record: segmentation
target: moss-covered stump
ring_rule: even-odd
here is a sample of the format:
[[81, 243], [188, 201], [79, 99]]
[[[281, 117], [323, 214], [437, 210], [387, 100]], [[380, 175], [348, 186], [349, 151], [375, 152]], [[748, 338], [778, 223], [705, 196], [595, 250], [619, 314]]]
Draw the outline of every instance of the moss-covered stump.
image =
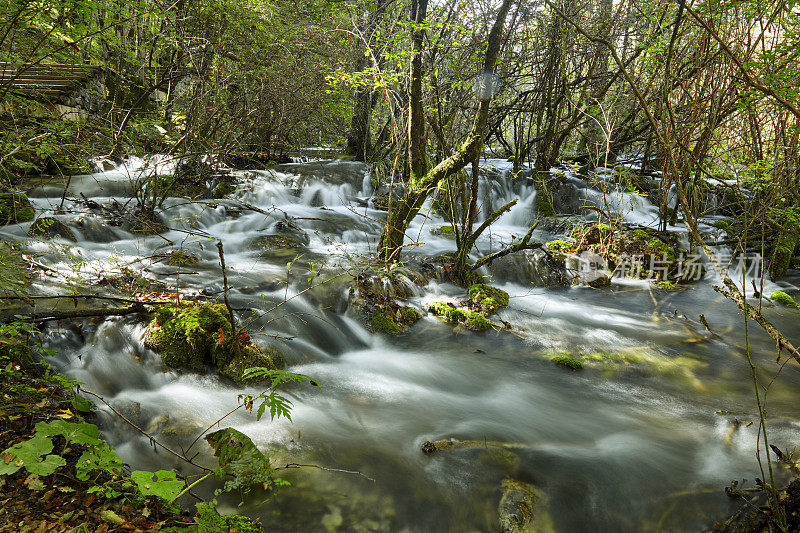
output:
[[508, 305], [509, 301], [509, 295], [504, 291], [483, 283], [480, 283], [469, 286], [468, 291], [470, 301], [477, 310], [487, 317], [493, 314], [499, 309]]
[[225, 306], [213, 302], [182, 307], [161, 307], [157, 308], [155, 317], [149, 326], [145, 346], [161, 354], [163, 362], [170, 367], [179, 369], [200, 370], [207, 366], [214, 366], [224, 375], [239, 383], [245, 382], [243, 375], [248, 368], [255, 367], [280, 368], [284, 365], [283, 357], [277, 350], [269, 349], [264, 353], [239, 331], [234, 331]]
[[448, 322], [456, 324], [462, 324], [472, 331], [485, 331], [497, 325], [481, 313], [459, 308], [453, 304], [448, 302], [436, 302], [428, 306], [428, 311], [443, 318]]
[[0, 225], [11, 224], [29, 221], [34, 219], [35, 211], [30, 202], [25, 194], [16, 192], [2, 192], [0, 195]]
[[38, 217], [31, 225], [28, 231], [28, 236], [46, 239], [60, 237], [73, 242], [78, 241], [71, 229], [63, 223], [52, 217]]

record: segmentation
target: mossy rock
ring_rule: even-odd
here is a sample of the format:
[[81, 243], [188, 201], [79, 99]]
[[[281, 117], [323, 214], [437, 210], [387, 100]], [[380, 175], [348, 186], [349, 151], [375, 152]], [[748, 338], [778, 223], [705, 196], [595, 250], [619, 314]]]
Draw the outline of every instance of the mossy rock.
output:
[[484, 316], [489, 316], [493, 314], [499, 309], [508, 305], [509, 301], [509, 294], [502, 290], [482, 283], [471, 285], [468, 290], [469, 297], [475, 304], [479, 305]]
[[537, 499], [534, 487], [527, 483], [511, 478], [505, 478], [501, 484], [502, 497], [498, 506], [499, 524], [501, 533], [521, 533], [534, 531], [534, 511]]
[[236, 186], [232, 183], [224, 181], [219, 183], [213, 188], [212, 193], [212, 197], [216, 199], [223, 198], [231, 194], [236, 191]]
[[580, 242], [585, 245], [591, 245], [598, 244], [602, 241], [606, 240], [618, 229], [606, 223], [587, 223], [589, 224], [577, 225], [570, 231], [570, 237]]
[[550, 250], [557, 251], [565, 253], [570, 253], [575, 246], [575, 245], [571, 243], [564, 240], [554, 240], [546, 243], [545, 247]]
[[29, 221], [34, 218], [35, 212], [33, 207], [25, 194], [16, 192], [4, 192], [0, 194], [0, 225], [11, 224]]
[[674, 248], [670, 246], [659, 238], [653, 238], [646, 244], [645, 253], [661, 258], [664, 257], [673, 262], [677, 260], [677, 254]]
[[441, 236], [447, 238], [455, 239], [455, 233], [457, 230], [451, 225], [439, 225], [431, 228], [430, 232], [434, 235]]
[[784, 292], [780, 291], [776, 291], [770, 294], [770, 299], [780, 304], [793, 307], [797, 307], [797, 303], [791, 296]]
[[149, 327], [145, 346], [160, 353], [165, 364], [172, 368], [194, 370], [201, 370], [206, 366], [213, 366], [219, 369], [220, 373], [239, 383], [244, 382], [243, 374], [248, 368], [255, 367], [280, 368], [284, 363], [283, 358], [277, 351], [271, 349], [264, 353], [240, 334], [238, 339], [234, 339], [234, 330], [224, 305], [211, 303], [181, 307], [169, 307], [165, 306], [157, 308], [155, 317]]
[[52, 217], [38, 217], [31, 225], [28, 231], [28, 236], [46, 239], [57, 237], [63, 238], [72, 242], [78, 241], [70, 228], [60, 221]]
[[730, 221], [726, 220], [717, 220], [713, 222], [712, 227], [726, 231], [730, 230]]
[[487, 318], [481, 313], [460, 309], [449, 303], [445, 302], [435, 302], [429, 306], [428, 310], [436, 315], [444, 318], [451, 323], [462, 323], [469, 329], [475, 331], [484, 331], [489, 329], [496, 325], [496, 324]]
[[563, 356], [559, 356], [551, 359], [555, 364], [573, 370], [579, 370], [583, 369], [583, 363], [579, 360], [569, 357]]
[[398, 306], [396, 309], [391, 306], [386, 308], [381, 308], [377, 307], [372, 311], [371, 324], [373, 331], [393, 335], [398, 334], [412, 326], [421, 318], [421, 314], [415, 308], [408, 306]]

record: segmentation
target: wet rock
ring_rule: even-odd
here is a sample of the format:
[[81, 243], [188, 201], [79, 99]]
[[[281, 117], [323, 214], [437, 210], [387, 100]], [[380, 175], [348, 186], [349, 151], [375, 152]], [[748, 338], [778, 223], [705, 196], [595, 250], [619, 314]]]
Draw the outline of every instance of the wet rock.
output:
[[132, 422], [138, 425], [141, 424], [141, 403], [131, 400], [121, 400], [114, 403], [114, 408], [127, 418]]
[[29, 221], [34, 219], [35, 211], [25, 194], [17, 192], [2, 192], [0, 195], [0, 225], [11, 224]]
[[390, 197], [390, 191], [391, 193], [391, 198], [394, 203], [401, 201], [406, 191], [405, 185], [399, 182], [396, 182], [392, 185], [383, 182], [376, 190], [371, 199], [372, 204], [374, 208], [385, 211], [388, 210]]
[[602, 288], [606, 287], [610, 285], [611, 281], [610, 277], [602, 271], [594, 271], [596, 272], [587, 273], [585, 279], [587, 285], [593, 288]]
[[163, 413], [152, 418], [145, 429], [146, 433], [152, 434], [156, 433], [162, 429], [170, 420], [169, 414]]
[[37, 237], [45, 239], [49, 239], [57, 237], [63, 238], [72, 242], [78, 241], [71, 229], [62, 222], [52, 217], [38, 217], [31, 225], [28, 231], [28, 235], [32, 237]]
[[348, 184], [355, 190], [361, 190], [367, 168], [365, 163], [353, 161], [333, 160], [304, 163], [293, 163], [277, 165], [273, 170], [292, 175], [289, 179], [291, 188], [302, 189], [310, 182], [320, 180], [332, 185]]
[[502, 281], [509, 281], [537, 287], [566, 286], [570, 284], [571, 280], [566, 271], [564, 257], [560, 254], [546, 252], [542, 250], [525, 250], [502, 257], [492, 262], [489, 268], [495, 280]]
[[507, 476], [501, 483], [502, 496], [498, 506], [499, 524], [501, 533], [548, 533], [554, 531], [552, 520], [547, 512], [545, 507], [544, 496], [533, 485]]
[[442, 225], [440, 226], [435, 226], [430, 229], [430, 233], [434, 235], [441, 236], [446, 238], [455, 239], [455, 232], [461, 230], [457, 229], [454, 229], [452, 225]]

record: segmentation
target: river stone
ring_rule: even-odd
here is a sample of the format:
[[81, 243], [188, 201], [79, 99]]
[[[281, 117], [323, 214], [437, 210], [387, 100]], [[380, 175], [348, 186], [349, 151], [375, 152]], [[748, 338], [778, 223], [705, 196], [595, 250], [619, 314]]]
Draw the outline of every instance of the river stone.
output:
[[18, 192], [4, 192], [0, 194], [0, 225], [11, 224], [28, 221], [34, 218], [35, 212], [26, 195]]
[[62, 222], [52, 217], [38, 217], [31, 225], [28, 231], [28, 235], [32, 237], [37, 237], [45, 239], [50, 239], [56, 237], [60, 237], [73, 242], [78, 242], [71, 229]]

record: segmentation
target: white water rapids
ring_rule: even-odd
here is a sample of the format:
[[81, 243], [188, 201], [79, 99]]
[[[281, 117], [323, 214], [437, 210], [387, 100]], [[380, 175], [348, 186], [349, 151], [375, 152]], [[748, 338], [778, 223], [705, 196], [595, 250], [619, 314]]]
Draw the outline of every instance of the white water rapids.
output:
[[[287, 355], [290, 370], [312, 376], [322, 387], [292, 387], [285, 392], [293, 400], [292, 421], [261, 419], [240, 411], [223, 421], [248, 435], [262, 450], [277, 449], [275, 461], [307, 463], [358, 472], [365, 476], [309, 469], [286, 473], [293, 484], [267, 503], [256, 494], [236, 511], [259, 517], [270, 531], [496, 531], [500, 479], [509, 474], [537, 486], [543, 495], [540, 512], [549, 514], [555, 531], [691, 531], [708, 527], [735, 508], [722, 489], [734, 479], [762, 477], [756, 459], [757, 411], [744, 350], [744, 324], [734, 305], [712, 290], [712, 278], [677, 291], [652, 290], [646, 282], [615, 282], [607, 289], [532, 286], [523, 260], [510, 258], [486, 274], [511, 295], [511, 304], [498, 315], [515, 327], [513, 332], [464, 333], [430, 315], [396, 338], [368, 332], [347, 305], [348, 282], [364, 265], [359, 258], [374, 251], [385, 213], [366, 206], [373, 190], [361, 164], [339, 161], [288, 165], [269, 171], [238, 172], [239, 187], [230, 200], [196, 202], [168, 199], [162, 217], [171, 229], [162, 235], [137, 236], [74, 201], [80, 194], [102, 204], [128, 201], [141, 171], [152, 171], [154, 161], [131, 160], [118, 168], [72, 178], [61, 212], [63, 184], [43, 186], [28, 192], [39, 213], [55, 214], [78, 236], [77, 242], [27, 238], [28, 223], [1, 227], [0, 236], [24, 242], [29, 255], [66, 276], [35, 282], [31, 290], [43, 294], [63, 293], [67, 278], [97, 280], [131, 269], [186, 294], [202, 291], [219, 294], [223, 287], [215, 240], [224, 242], [233, 307], [257, 331], [291, 338], [255, 337], [260, 343], [274, 344]], [[238, 388], [214, 375], [172, 372], [143, 344], [145, 322], [129, 317], [87, 322], [82, 328], [52, 325], [45, 333], [57, 369], [77, 378], [166, 443], [185, 447], [201, 430], [236, 406], [237, 394], [259, 390]], [[516, 197], [520, 201], [476, 243], [483, 254], [525, 234], [536, 217], [535, 188], [496, 161], [495, 170], [485, 172], [481, 184], [481, 217]], [[594, 212], [576, 208], [587, 203], [617, 212], [629, 222], [654, 227], [657, 209], [646, 199], [630, 192], [602, 192], [569, 175], [559, 203], [574, 219]], [[800, 436], [796, 399], [800, 376], [797, 365], [788, 364], [768, 393], [770, 443], [792, 449]], [[183, 467], [100, 406], [100, 426], [112, 445], [133, 469]], [[408, 264], [454, 249], [454, 241], [429, 230], [446, 222], [426, 208], [409, 227]], [[515, 459], [478, 449], [422, 454], [422, 442], [450, 437], [521, 444]], [[763, 384], [776, 373], [774, 344], [752, 323], [749, 337]], [[556, 351], [613, 354], [612, 361], [572, 373], [549, 361]], [[432, 301], [462, 298], [463, 288], [435, 281], [414, 290], [408, 304], [424, 309]], [[797, 310], [766, 304], [765, 312], [790, 338], [798, 333]], [[298, 250], [266, 250], [255, 241], [265, 234], [290, 235], [305, 244]], [[158, 262], [158, 254], [178, 249], [198, 257], [198, 264], [180, 267]], [[790, 278], [765, 290], [796, 290], [797, 279]], [[558, 229], [536, 230], [534, 240], [555, 239]], [[207, 445], [201, 441], [202, 460], [212, 462]], [[285, 305], [266, 315], [274, 303], [293, 296]], [[715, 334], [698, 324], [703, 312]], [[162, 160], [158, 173], [170, 173], [172, 165]], [[321, 266], [314, 288], [302, 293]], [[242, 201], [272, 214], [241, 208]]]

